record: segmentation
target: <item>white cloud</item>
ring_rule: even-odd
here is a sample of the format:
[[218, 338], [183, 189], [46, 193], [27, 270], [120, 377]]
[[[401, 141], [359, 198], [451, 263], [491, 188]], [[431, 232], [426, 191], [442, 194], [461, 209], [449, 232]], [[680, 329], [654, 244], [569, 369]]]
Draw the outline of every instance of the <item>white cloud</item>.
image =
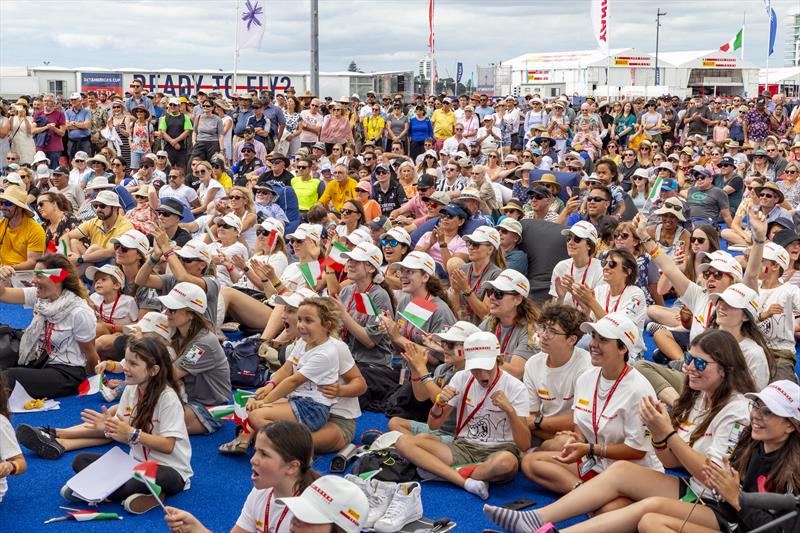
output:
[[59, 33], [50, 37], [59, 45], [68, 48], [93, 49], [99, 49], [108, 46], [113, 46], [114, 42], [109, 35], [96, 35], [84, 33]]

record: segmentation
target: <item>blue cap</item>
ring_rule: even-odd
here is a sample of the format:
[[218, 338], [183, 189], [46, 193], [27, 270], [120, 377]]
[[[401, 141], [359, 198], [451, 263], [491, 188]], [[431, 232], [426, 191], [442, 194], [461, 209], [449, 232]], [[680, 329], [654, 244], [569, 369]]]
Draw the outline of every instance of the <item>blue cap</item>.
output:
[[466, 220], [469, 219], [469, 215], [465, 209], [459, 205], [451, 203], [444, 207], [439, 210], [440, 213], [445, 212], [451, 215], [460, 217]]
[[667, 179], [662, 182], [661, 190], [671, 191], [672, 190], [677, 190], [679, 186], [677, 181], [672, 179]]

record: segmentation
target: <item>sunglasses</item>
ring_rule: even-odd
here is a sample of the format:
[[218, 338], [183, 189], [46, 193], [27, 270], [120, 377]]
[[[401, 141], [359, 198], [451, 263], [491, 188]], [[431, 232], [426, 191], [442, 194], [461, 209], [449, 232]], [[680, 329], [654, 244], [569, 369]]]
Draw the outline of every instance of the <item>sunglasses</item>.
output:
[[761, 198], [773, 199], [776, 198], [775, 196], [769, 193], [760, 193], [759, 196]]
[[709, 364], [714, 364], [714, 361], [707, 361], [701, 358], [693, 356], [688, 352], [684, 352], [684, 364], [687, 368], [690, 364], [694, 364], [695, 369], [699, 372], [703, 372]]
[[692, 236], [691, 238], [690, 236], [690, 243], [702, 244], [706, 242], [707, 239], [704, 237], [696, 237]]
[[254, 151], [248, 148], [241, 149], [242, 153], [254, 153]]
[[784, 172], [787, 174], [796, 174], [799, 172], [795, 170], [788, 170]]
[[175, 216], [181, 216], [170, 212], [158, 210], [157, 212], [158, 216], [162, 217]]
[[466, 243], [467, 248], [474, 249], [475, 249], [479, 248], [481, 244], [486, 244], [484, 243], [478, 242], [470, 240], [465, 240], [465, 245]]
[[245, 199], [245, 197], [240, 195], [229, 195], [229, 198], [232, 200], [241, 200]]
[[572, 242], [578, 244], [579, 244], [585, 241], [587, 239], [579, 237], [573, 234], [571, 234], [566, 237], [567, 242]]
[[355, 210], [350, 209], [346, 208], [344, 208], [339, 212], [343, 215], [348, 215], [353, 214], [358, 212]]
[[631, 237], [631, 234], [627, 232], [622, 232], [614, 234], [614, 239], [621, 239], [625, 240]]
[[203, 175], [208, 173], [209, 172], [205, 169], [199, 169], [198, 171], [197, 169], [197, 174], [199, 174]]
[[126, 247], [118, 243], [114, 243], [114, 250], [116, 251], [120, 251], [124, 253], [134, 249], [132, 248]]
[[601, 261], [601, 266], [604, 268], [608, 267], [610, 269], [616, 269], [616, 267], [621, 264], [614, 259], [604, 259], [602, 260]]
[[538, 194], [531, 194], [532, 199], [539, 200], [547, 199], [549, 197]]
[[597, 203], [606, 201], [606, 197], [592, 196], [588, 196], [587, 198], [587, 202], [595, 202]]
[[386, 247], [384, 246], [389, 246], [393, 248], [398, 246], [401, 243], [395, 239], [381, 239], [380, 244], [381, 242], [381, 246]]
[[94, 203], [93, 205], [92, 203], [92, 208], [96, 211], [98, 210], [113, 207], [104, 204]]
[[293, 245], [302, 244], [304, 241], [305, 240], [297, 239], [289, 239], [289, 244]]
[[186, 263], [186, 264], [195, 262], [199, 261], [203, 261], [204, 263], [204, 260], [200, 258], [186, 258], [179, 256], [180, 259], [182, 263]]
[[307, 169], [310, 167], [307, 165], [298, 165], [295, 167], [299, 170], [302, 170]]
[[270, 233], [271, 232], [265, 229], [257, 229], [256, 231], [256, 235], [259, 236], [268, 236]]
[[499, 300], [504, 298], [507, 295], [512, 295], [517, 294], [514, 292], [502, 291], [495, 288], [488, 288], [485, 290], [485, 294], [492, 298]]
[[228, 229], [232, 230], [236, 229], [236, 228], [230, 225], [222, 223], [221, 223], [217, 225], [218, 230], [219, 229]]
[[639, 176], [637, 176], [632, 179], [635, 181], [643, 181], [647, 179], [647, 178]]
[[722, 278], [726, 273], [716, 270], [711, 269], [704, 271], [702, 274], [703, 278], [707, 280], [711, 278], [712, 277], [717, 280], [721, 280]]

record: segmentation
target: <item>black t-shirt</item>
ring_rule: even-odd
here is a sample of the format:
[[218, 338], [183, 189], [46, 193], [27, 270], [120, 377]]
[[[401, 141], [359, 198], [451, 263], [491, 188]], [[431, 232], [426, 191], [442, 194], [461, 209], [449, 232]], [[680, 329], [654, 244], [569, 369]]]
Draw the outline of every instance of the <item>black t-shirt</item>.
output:
[[714, 186], [722, 189], [726, 185], [731, 187], [735, 190], [731, 193], [727, 193], [728, 195], [730, 209], [732, 214], [734, 214], [742, 200], [744, 189], [744, 185], [743, 178], [737, 174], [733, 174], [729, 180], [725, 181], [724, 175], [719, 174], [714, 175]]
[[263, 165], [259, 158], [254, 158], [248, 163], [243, 159], [238, 162], [238, 165], [235, 178], [233, 181], [235, 186], [247, 186], [247, 179], [246, 175], [254, 171]]
[[402, 206], [407, 200], [405, 192], [401, 184], [396, 179], [392, 178], [389, 184], [389, 188], [386, 192], [382, 191], [379, 184], [375, 182], [373, 190], [373, 198], [381, 207], [382, 214], [388, 216], [394, 210]]
[[[170, 138], [174, 139], [181, 135], [185, 130], [185, 117], [183, 113], [178, 113], [177, 115], [173, 115], [167, 112], [164, 116], [167, 134]], [[188, 149], [188, 143], [181, 141], [181, 149], [175, 151], [183, 151]]]
[[276, 177], [272, 171], [267, 171], [259, 178], [259, 182], [277, 181], [281, 183], [286, 186], [291, 186], [291, 181], [294, 176], [292, 173], [285, 169], [280, 175], [277, 176]]
[[[188, 242], [192, 239], [191, 234], [184, 229], [180, 227], [178, 227], [174, 236], [170, 240], [180, 247], [182, 247]], [[153, 244], [153, 238], [152, 234], [147, 236], [149, 242], [152, 247]]]

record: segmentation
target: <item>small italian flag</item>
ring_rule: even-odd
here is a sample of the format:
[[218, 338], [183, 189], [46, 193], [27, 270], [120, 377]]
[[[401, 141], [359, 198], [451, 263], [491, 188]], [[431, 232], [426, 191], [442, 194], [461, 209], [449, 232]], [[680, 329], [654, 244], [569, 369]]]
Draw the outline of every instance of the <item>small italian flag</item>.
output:
[[421, 297], [416, 297], [399, 314], [418, 328], [421, 329], [436, 310], [436, 304], [431, 301]]
[[719, 47], [719, 50], [725, 52], [734, 51], [742, 48], [743, 40], [743, 28], [738, 31], [738, 32], [730, 41], [726, 43]]
[[238, 390], [233, 393], [234, 404], [233, 405], [233, 414], [234, 422], [241, 427], [245, 433], [250, 432], [250, 427], [248, 421], [248, 414], [246, 408], [246, 403], [249, 398], [253, 397], [253, 393]]
[[268, 246], [270, 251], [270, 254], [274, 249], [274, 247], [277, 241], [278, 234], [278, 230], [271, 230], [268, 236], [267, 241]]
[[66, 256], [68, 252], [66, 243], [65, 239], [60, 239], [57, 245], [51, 238], [47, 245], [46, 252], [49, 254], [60, 254]]
[[326, 265], [337, 271], [342, 271], [347, 260], [347, 258], [343, 254], [349, 251], [345, 245], [337, 241], [333, 243], [328, 257], [325, 258], [324, 263]]
[[146, 484], [154, 495], [160, 496], [161, 492], [161, 487], [156, 482], [158, 464], [154, 461], [145, 461], [133, 468], [133, 477], [138, 480]]
[[646, 199], [646, 201], [652, 202], [659, 197], [660, 191], [663, 183], [663, 179], [659, 173], [652, 185], [649, 193]]
[[68, 515], [80, 522], [87, 521], [97, 521], [104, 520], [121, 519], [117, 513], [112, 513], [89, 510], [80, 510], [78, 511], [68, 512]]
[[103, 374], [101, 373], [90, 377], [86, 379], [79, 385], [78, 394], [80, 396], [90, 395], [95, 394], [99, 392], [104, 388], [103, 381]]
[[302, 263], [298, 267], [306, 282], [310, 289], [314, 289], [317, 281], [321, 275], [321, 266], [319, 261], [312, 261], [314, 262]]
[[381, 313], [374, 301], [368, 293], [357, 293], [353, 295], [356, 310], [361, 313], [372, 316], [379, 316]]
[[207, 407], [208, 410], [215, 419], [220, 420], [231, 420], [235, 409], [233, 405], [222, 405], [220, 406]]

